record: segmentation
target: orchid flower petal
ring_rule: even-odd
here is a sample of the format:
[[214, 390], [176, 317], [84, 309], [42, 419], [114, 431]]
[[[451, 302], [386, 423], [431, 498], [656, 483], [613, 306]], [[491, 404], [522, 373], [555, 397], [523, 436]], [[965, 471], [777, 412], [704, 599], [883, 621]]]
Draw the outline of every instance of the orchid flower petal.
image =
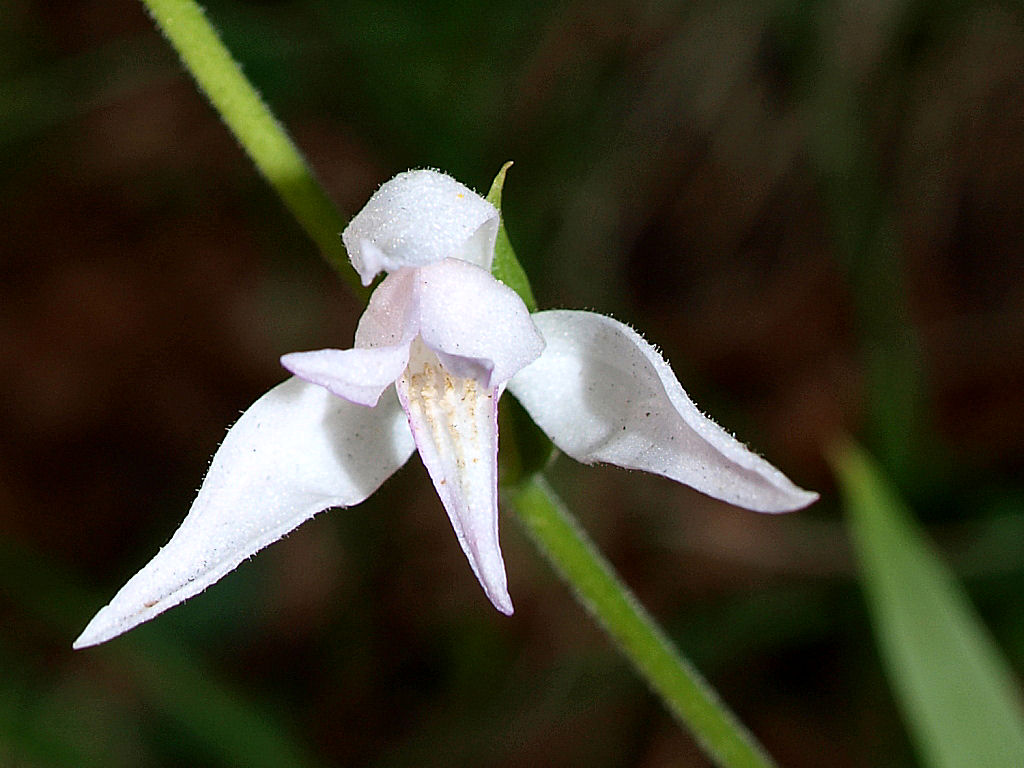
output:
[[512, 290], [494, 278], [485, 270], [457, 259], [447, 259], [416, 270], [419, 302], [419, 332], [426, 345], [436, 352], [448, 370], [459, 376], [475, 376], [488, 389], [499, 387], [542, 352], [544, 344], [522, 299]]
[[351, 402], [365, 406], [375, 406], [383, 391], [398, 378], [407, 365], [409, 350], [409, 343], [370, 349], [356, 348], [345, 350], [330, 349], [293, 353], [282, 356], [280, 362], [288, 370], [302, 379], [325, 388], [332, 393]]
[[498, 610], [508, 615], [513, 612], [498, 535], [497, 458], [497, 389], [485, 387], [473, 377], [458, 376], [445, 368], [435, 354], [418, 339], [413, 342], [408, 370], [396, 384], [399, 398], [407, 414], [418, 451], [451, 521], [459, 542], [487, 596]]
[[435, 351], [448, 370], [456, 375], [475, 377], [489, 388], [503, 385], [510, 377], [540, 354], [544, 343], [520, 297], [481, 268], [457, 259], [447, 259], [416, 269], [406, 268], [390, 274], [375, 290], [356, 331], [355, 346], [372, 348], [406, 343], [418, 334], [430, 349]]
[[627, 326], [603, 315], [579, 311], [546, 311], [532, 315], [547, 344], [544, 353], [509, 382], [509, 389], [559, 448], [582, 463], [605, 462], [664, 475], [718, 499], [760, 512], [783, 512], [801, 508], [814, 501], [818, 494], [800, 489], [766, 461], [758, 456], [697, 410], [658, 351]]
[[431, 170], [416, 170], [401, 173], [380, 187], [345, 229], [342, 237], [350, 258], [364, 285], [368, 285], [379, 271], [393, 272], [403, 267], [420, 266], [450, 257], [458, 258], [490, 270], [499, 223], [499, 212], [482, 197], [447, 175]]
[[214, 459], [190, 512], [166, 546], [116, 594], [112, 601], [93, 618], [73, 646], [79, 648], [101, 643], [128, 630], [207, 588], [258, 550], [275, 541], [318, 512], [329, 507], [354, 505], [364, 500], [407, 460], [415, 448], [408, 425], [393, 391], [386, 393], [376, 408], [367, 408], [336, 397], [322, 388], [292, 377], [257, 400], [228, 432]]
[[417, 294], [417, 270], [409, 268], [391, 273], [375, 288], [359, 321], [355, 335], [354, 346], [358, 348], [370, 348], [408, 344], [419, 331], [419, 304]]

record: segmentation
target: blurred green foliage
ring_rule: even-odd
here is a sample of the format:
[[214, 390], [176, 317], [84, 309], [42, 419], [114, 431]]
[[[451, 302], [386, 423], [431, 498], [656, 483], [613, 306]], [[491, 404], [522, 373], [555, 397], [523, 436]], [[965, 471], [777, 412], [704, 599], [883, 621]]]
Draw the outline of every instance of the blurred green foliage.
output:
[[930, 545], [870, 458], [852, 444], [838, 448], [834, 457], [860, 565], [861, 574], [881, 652], [911, 732], [926, 765], [942, 768], [998, 768], [1016, 763], [1024, 754], [1024, 715], [1015, 678], [954, 577], [930, 549]]

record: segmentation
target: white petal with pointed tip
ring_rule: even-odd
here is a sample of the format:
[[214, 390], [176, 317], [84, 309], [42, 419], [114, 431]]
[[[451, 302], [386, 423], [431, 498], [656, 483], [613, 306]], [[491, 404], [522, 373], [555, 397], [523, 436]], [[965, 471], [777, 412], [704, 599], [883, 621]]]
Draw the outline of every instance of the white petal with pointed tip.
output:
[[73, 645], [80, 648], [101, 643], [124, 632], [205, 589], [257, 551], [276, 540], [323, 509], [335, 506], [351, 506], [364, 500], [407, 460], [414, 448], [411, 432], [393, 390], [387, 391], [375, 409], [359, 406], [334, 396], [322, 388], [293, 377], [268, 392], [249, 408], [229, 431], [216, 455], [190, 512], [166, 546], [116, 594], [112, 601], [96, 615]]
[[477, 264], [486, 270], [490, 269], [499, 222], [499, 212], [483, 198], [451, 177], [433, 170], [416, 170], [402, 173], [382, 185], [345, 229], [342, 237], [350, 258], [364, 285], [368, 285], [379, 271], [391, 272], [407, 266], [420, 266], [451, 257]]
[[409, 347], [407, 343], [391, 347], [357, 348], [345, 350], [327, 349], [287, 354], [281, 357], [281, 364], [292, 373], [304, 380], [325, 388], [335, 395], [357, 404], [371, 407], [376, 405], [384, 389], [392, 385], [405, 368], [408, 360]]
[[661, 355], [631, 328], [608, 317], [588, 312], [560, 310], [540, 312], [532, 316], [547, 345], [541, 356], [512, 379], [507, 387], [560, 449], [582, 463], [604, 462], [663, 475], [724, 501], [760, 512], [784, 512], [804, 507], [817, 499], [817, 494], [800, 489], [769, 463], [753, 453], [696, 408]]
[[471, 567], [494, 606], [507, 615], [513, 612], [498, 535], [497, 458], [497, 389], [486, 387], [472, 377], [460, 377], [445, 369], [436, 355], [418, 339], [413, 342], [408, 370], [396, 384], [398, 395], [407, 413], [419, 454], [431, 478]]

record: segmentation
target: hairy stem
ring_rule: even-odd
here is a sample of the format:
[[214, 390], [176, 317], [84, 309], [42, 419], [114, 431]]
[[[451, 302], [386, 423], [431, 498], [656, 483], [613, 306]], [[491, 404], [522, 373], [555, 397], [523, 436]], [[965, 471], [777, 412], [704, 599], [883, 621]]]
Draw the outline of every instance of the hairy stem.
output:
[[696, 669], [678, 653], [664, 633], [624, 584], [539, 473], [508, 490], [508, 496], [517, 515], [531, 537], [574, 591], [578, 600], [599, 622], [625, 656], [677, 719], [692, 732], [705, 751], [717, 764], [726, 768], [769, 768], [775, 764], [761, 746], [722, 702]]
[[192, 0], [141, 0], [156, 23], [180, 56], [185, 66], [250, 158], [330, 264], [347, 283], [363, 298], [367, 296], [349, 262], [339, 236], [346, 222], [317, 179], [302, 155], [238, 66], [197, 3]]

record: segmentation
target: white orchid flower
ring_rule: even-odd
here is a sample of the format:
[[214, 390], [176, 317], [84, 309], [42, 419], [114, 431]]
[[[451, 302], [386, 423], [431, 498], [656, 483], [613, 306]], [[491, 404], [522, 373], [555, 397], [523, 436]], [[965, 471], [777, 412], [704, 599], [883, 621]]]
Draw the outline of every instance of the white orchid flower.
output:
[[800, 489], [697, 410], [660, 354], [628, 326], [589, 311], [547, 311], [530, 315], [519, 296], [490, 275], [500, 214], [488, 202], [451, 178], [435, 171], [410, 171], [383, 185], [342, 234], [350, 257], [365, 285], [386, 270], [358, 325], [354, 348], [285, 354], [281, 363], [295, 375], [257, 400], [227, 433], [187, 517], [166, 546], [94, 617], [74, 644], [77, 649], [107, 641], [203, 590], [252, 555], [325, 508], [357, 505], [368, 497], [418, 449], [472, 569], [492, 603], [502, 613], [513, 613], [498, 536], [497, 451], [497, 402], [506, 386], [562, 451], [584, 463], [605, 462], [664, 475], [720, 499], [761, 512], [784, 512], [810, 504], [818, 495]]

